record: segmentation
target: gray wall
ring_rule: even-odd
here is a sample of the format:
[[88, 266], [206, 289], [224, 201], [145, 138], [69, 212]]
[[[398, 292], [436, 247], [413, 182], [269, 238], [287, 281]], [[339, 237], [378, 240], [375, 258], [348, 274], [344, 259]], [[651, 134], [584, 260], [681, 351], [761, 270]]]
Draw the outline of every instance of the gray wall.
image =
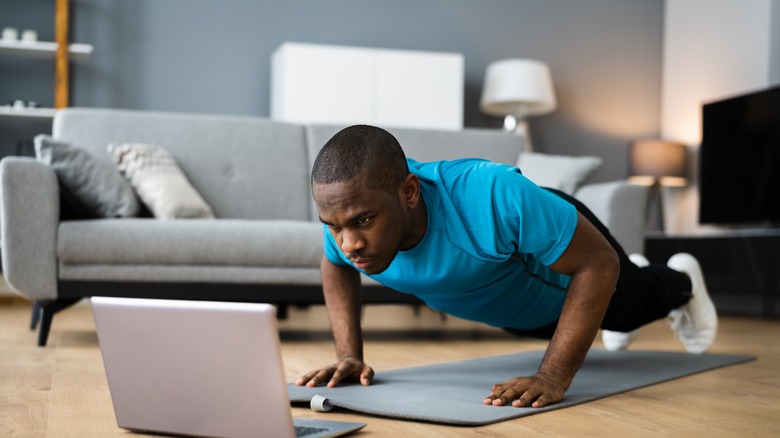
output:
[[[554, 114], [531, 119], [531, 129], [536, 149], [548, 153], [601, 156], [606, 163], [597, 180], [625, 178], [628, 142], [637, 137], [658, 136], [664, 0], [283, 0], [92, 0], [73, 3], [72, 41], [92, 44], [96, 47], [89, 62], [73, 64], [71, 106], [83, 106], [268, 116], [270, 55], [283, 41], [292, 41], [402, 49], [459, 52], [465, 54], [465, 126], [499, 128], [501, 120], [480, 114], [478, 104], [486, 64], [495, 60], [512, 57], [538, 58], [550, 64], [560, 106]], [[0, 101], [27, 98], [51, 105], [52, 62], [0, 58]], [[0, 0], [0, 26], [37, 27], [42, 39], [53, 39], [53, 2], [38, 0]], [[0, 122], [0, 135], [6, 135], [8, 120]]]

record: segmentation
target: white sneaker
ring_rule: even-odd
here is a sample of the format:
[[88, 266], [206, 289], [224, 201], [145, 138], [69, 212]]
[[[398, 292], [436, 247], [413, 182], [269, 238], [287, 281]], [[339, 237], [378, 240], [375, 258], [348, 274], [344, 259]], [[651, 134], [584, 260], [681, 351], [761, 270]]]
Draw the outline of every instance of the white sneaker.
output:
[[629, 255], [628, 256], [628, 257], [632, 263], [639, 267], [645, 267], [650, 265], [650, 263], [648, 259], [643, 255], [638, 253], [633, 253]]
[[679, 253], [671, 257], [667, 263], [668, 267], [688, 275], [692, 284], [692, 297], [689, 302], [679, 308], [672, 311], [668, 317], [668, 323], [677, 336], [683, 343], [689, 353], [699, 354], [708, 350], [714, 341], [716, 335], [718, 322], [716, 309], [708, 294], [701, 270], [697, 261], [692, 255], [685, 253]]
[[638, 333], [638, 329], [630, 332], [622, 332], [606, 330], [602, 330], [602, 341], [605, 349], [610, 351], [623, 350], [627, 349], [628, 345], [635, 339]]
[[[606, 330], [602, 330], [602, 339], [605, 349], [612, 351], [626, 349], [631, 342], [636, 338], [639, 328], [630, 332], [621, 332]], [[632, 263], [640, 267], [644, 267], [650, 264], [648, 260], [642, 255], [637, 253], [633, 253], [628, 256]]]

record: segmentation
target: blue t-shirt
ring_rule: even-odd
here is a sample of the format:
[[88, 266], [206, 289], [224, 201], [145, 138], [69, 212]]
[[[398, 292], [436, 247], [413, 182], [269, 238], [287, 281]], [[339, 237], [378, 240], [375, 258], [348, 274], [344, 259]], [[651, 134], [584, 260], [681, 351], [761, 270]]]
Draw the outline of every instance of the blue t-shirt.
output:
[[[497, 327], [531, 329], [547, 325], [559, 318], [571, 278], [547, 268], [562, 255], [572, 238], [577, 222], [576, 208], [558, 196], [538, 187], [522, 175], [518, 168], [476, 159], [424, 163], [407, 159], [410, 170], [420, 178], [422, 195], [427, 208], [428, 222], [426, 235], [413, 249], [399, 252], [386, 271], [370, 277], [395, 290], [416, 295], [432, 308], [466, 319], [482, 322]], [[324, 251], [330, 262], [353, 266], [338, 248], [328, 228], [324, 225]]]

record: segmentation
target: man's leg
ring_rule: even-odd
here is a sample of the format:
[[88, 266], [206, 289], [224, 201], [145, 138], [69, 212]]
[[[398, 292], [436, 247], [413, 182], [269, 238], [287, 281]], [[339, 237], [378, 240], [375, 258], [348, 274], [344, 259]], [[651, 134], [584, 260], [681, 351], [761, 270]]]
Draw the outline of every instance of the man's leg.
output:
[[[695, 259], [688, 254], [678, 254], [669, 259], [668, 265], [653, 265], [640, 267], [633, 263], [619, 244], [595, 215], [583, 204], [574, 198], [562, 192], [552, 189], [547, 189], [569, 202], [600, 231], [619, 256], [621, 272], [617, 284], [601, 326], [602, 329], [615, 332], [631, 332], [646, 324], [668, 316], [672, 319], [672, 328], [680, 338], [689, 352], [700, 353], [707, 350], [714, 340], [717, 329], [717, 314], [704, 285], [702, 273]], [[557, 327], [557, 321], [548, 326], [532, 331], [506, 330], [514, 334], [550, 338]], [[624, 348], [630, 341], [631, 335], [625, 333], [626, 337]]]
[[625, 332], [631, 331], [651, 322], [667, 316], [671, 311], [680, 307], [687, 303], [691, 297], [692, 283], [687, 275], [664, 265], [653, 265], [641, 268], [632, 263], [628, 256], [603, 223], [583, 204], [568, 194], [550, 188], [546, 189], [570, 203], [601, 232], [619, 256], [621, 271], [615, 291], [601, 325], [602, 329]]

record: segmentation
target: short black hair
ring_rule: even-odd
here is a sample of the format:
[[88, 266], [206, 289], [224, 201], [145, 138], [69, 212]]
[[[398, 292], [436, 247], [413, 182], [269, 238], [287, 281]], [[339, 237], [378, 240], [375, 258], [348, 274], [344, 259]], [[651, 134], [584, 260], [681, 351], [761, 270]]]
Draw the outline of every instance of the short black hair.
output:
[[393, 196], [409, 173], [405, 155], [400, 145], [394, 136], [385, 130], [374, 126], [364, 125], [354, 125], [339, 131], [321, 149], [313, 164], [311, 180], [313, 184], [325, 184], [348, 181], [357, 176], [363, 176], [366, 188], [381, 190]]

